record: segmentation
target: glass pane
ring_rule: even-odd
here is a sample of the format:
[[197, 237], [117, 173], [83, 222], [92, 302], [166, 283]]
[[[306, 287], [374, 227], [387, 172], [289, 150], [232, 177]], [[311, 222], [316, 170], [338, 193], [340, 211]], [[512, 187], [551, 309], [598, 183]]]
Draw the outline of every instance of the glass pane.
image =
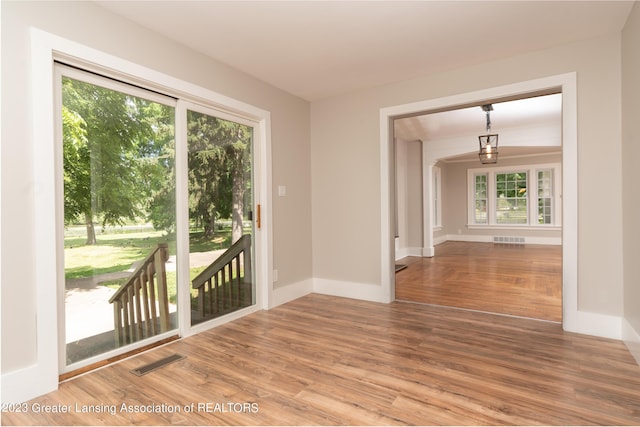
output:
[[486, 223], [487, 223], [487, 204], [486, 200], [476, 200], [475, 207], [475, 223], [481, 224]]
[[176, 288], [174, 255], [175, 249], [174, 108], [63, 76], [61, 113], [63, 138], [65, 308], [66, 362], [70, 364], [176, 328]]
[[496, 223], [501, 224], [527, 224], [527, 172], [519, 172], [517, 173], [508, 173], [496, 174]]
[[478, 174], [474, 176], [475, 184], [475, 191], [474, 198], [475, 202], [474, 221], [477, 224], [483, 224], [487, 223], [487, 174]]
[[190, 235], [189, 239], [192, 325], [230, 313], [255, 303], [255, 290], [252, 272], [252, 190], [252, 156], [253, 128], [248, 126], [194, 111], [187, 111], [188, 131], [188, 180]]
[[538, 224], [551, 224], [552, 222], [551, 209], [553, 198], [552, 176], [553, 170], [543, 170], [538, 172]]

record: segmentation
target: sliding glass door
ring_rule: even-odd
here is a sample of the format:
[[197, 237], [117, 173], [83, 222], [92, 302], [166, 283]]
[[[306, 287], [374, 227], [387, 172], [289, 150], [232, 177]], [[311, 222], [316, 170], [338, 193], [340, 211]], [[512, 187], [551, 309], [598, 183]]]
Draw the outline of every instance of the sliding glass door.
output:
[[189, 266], [191, 289], [191, 324], [197, 324], [247, 307], [255, 303], [255, 285], [253, 277], [253, 232], [252, 211], [253, 201], [252, 170], [253, 127], [237, 117], [230, 117], [217, 111], [190, 103], [186, 109], [187, 137], [187, 156], [189, 231]]
[[66, 372], [177, 334], [180, 330], [255, 305], [256, 298], [254, 274], [253, 179], [252, 175], [254, 123], [222, 112], [56, 63], [58, 98], [59, 149], [63, 211], [64, 277], [61, 346], [61, 371]]

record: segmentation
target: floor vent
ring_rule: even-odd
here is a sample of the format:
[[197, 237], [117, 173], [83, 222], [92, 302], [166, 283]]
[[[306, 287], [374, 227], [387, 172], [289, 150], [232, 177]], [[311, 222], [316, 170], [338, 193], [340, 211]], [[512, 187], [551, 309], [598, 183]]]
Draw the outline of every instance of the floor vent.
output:
[[505, 236], [494, 236], [493, 241], [494, 244], [499, 244], [520, 245], [524, 245], [525, 243], [525, 238], [523, 237]]
[[185, 358], [186, 357], [179, 354], [174, 354], [164, 358], [146, 365], [136, 368], [130, 371], [132, 373], [138, 376], [142, 376], [148, 373], [161, 368], [169, 364]]

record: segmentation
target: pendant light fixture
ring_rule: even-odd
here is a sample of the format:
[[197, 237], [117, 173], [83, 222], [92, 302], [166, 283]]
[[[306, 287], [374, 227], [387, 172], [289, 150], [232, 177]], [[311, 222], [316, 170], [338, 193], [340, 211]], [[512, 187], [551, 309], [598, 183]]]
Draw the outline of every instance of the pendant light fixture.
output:
[[482, 106], [482, 110], [486, 112], [486, 126], [487, 134], [479, 136], [479, 157], [482, 164], [489, 164], [496, 163], [498, 156], [498, 134], [490, 134], [491, 126], [490, 113], [493, 109], [492, 104], [486, 104]]

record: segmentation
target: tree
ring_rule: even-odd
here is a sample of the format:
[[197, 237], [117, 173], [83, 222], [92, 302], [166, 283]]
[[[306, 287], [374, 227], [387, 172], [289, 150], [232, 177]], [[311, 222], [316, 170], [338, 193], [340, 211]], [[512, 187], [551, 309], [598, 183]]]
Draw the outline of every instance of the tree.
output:
[[232, 242], [236, 242], [242, 237], [243, 233], [244, 202], [245, 194], [248, 189], [250, 166], [251, 129], [245, 126], [238, 125], [236, 140], [225, 145], [226, 150], [227, 168], [231, 174], [232, 190], [231, 188], [232, 210], [231, 214], [232, 222]]
[[237, 123], [196, 112], [188, 111], [189, 175], [189, 202], [190, 216], [203, 227], [205, 237], [212, 237], [215, 230], [215, 218], [232, 218], [232, 242], [237, 241], [242, 235], [242, 223], [244, 215], [244, 199], [249, 181], [247, 177], [250, 166], [251, 128]]
[[166, 109], [150, 107], [151, 102], [116, 91], [69, 78], [63, 76], [62, 84], [63, 147], [65, 194], [65, 221], [68, 223], [82, 219], [86, 225], [88, 246], [96, 243], [94, 220], [100, 219], [103, 227], [107, 225], [123, 225], [126, 219], [132, 220], [142, 215], [153, 186], [147, 180], [145, 189], [145, 177], [155, 176], [149, 163], [141, 162], [142, 158], [158, 157], [162, 150], [162, 142], [156, 140], [154, 125], [162, 115], [167, 113]]
[[[90, 194], [91, 179], [89, 170], [85, 165], [90, 162], [90, 156], [86, 132], [86, 123], [78, 113], [74, 112], [63, 106], [62, 111], [63, 131], [63, 154], [64, 210], [65, 223], [70, 223], [91, 209], [85, 203], [90, 200], [83, 195]], [[95, 233], [92, 238], [95, 242]]]
[[[175, 211], [176, 191], [174, 108], [70, 78], [62, 77], [62, 106], [65, 200], [65, 223], [84, 221], [87, 231], [87, 244], [96, 244], [94, 221], [101, 221], [103, 227], [121, 225], [127, 220], [145, 218], [153, 223], [154, 228], [174, 232], [176, 223]], [[195, 225], [203, 227], [205, 237], [210, 238], [214, 236], [216, 220], [220, 218], [232, 218], [232, 242], [237, 241], [242, 235], [245, 199], [250, 192], [250, 168], [252, 128], [241, 124], [188, 110], [188, 166], [189, 214]]]

